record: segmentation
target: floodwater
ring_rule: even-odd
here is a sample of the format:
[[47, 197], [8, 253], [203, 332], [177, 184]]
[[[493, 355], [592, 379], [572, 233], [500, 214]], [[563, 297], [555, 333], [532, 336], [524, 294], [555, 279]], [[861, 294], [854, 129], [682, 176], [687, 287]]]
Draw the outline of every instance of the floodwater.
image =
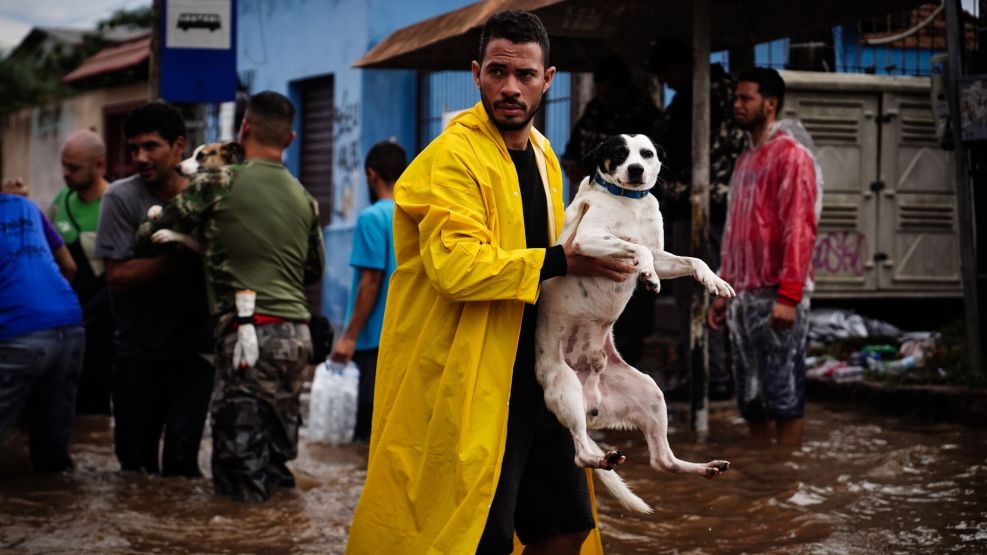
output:
[[[705, 441], [697, 441], [683, 421], [674, 421], [669, 438], [678, 457], [696, 461], [731, 459], [734, 468], [714, 481], [653, 473], [647, 466], [646, 448], [637, 432], [609, 433], [603, 443], [620, 447], [629, 457], [619, 472], [657, 512], [646, 517], [624, 515], [610, 498], [600, 494], [601, 523], [607, 554], [656, 553], [716, 554], [721, 553], [987, 553], [987, 431], [948, 425], [925, 425], [829, 404], [808, 403], [806, 440], [802, 449], [790, 454], [756, 447], [747, 440], [743, 422], [723, 404], [711, 416], [711, 431]], [[112, 554], [341, 553], [352, 514], [365, 476], [366, 447], [357, 445], [334, 448], [302, 441], [299, 459], [292, 464], [300, 488], [280, 491], [266, 504], [242, 504], [213, 496], [209, 480], [166, 479], [118, 473], [108, 419], [89, 417], [79, 421], [73, 454], [77, 467], [74, 473], [51, 476], [31, 475], [23, 437], [15, 436], [0, 452], [0, 554]], [[199, 464], [208, 473], [209, 441], [204, 441]]]

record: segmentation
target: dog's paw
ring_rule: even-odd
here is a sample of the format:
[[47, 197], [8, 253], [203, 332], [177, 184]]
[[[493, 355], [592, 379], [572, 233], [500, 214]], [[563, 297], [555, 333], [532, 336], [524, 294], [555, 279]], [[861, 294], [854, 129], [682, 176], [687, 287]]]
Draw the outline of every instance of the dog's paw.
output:
[[646, 289], [654, 293], [658, 293], [660, 290], [660, 281], [657, 277], [653, 272], [642, 272], [640, 275], [640, 279], [644, 284]]
[[704, 477], [708, 479], [714, 478], [722, 473], [727, 471], [730, 467], [730, 462], [722, 460], [715, 460], [706, 464]]
[[624, 463], [626, 459], [621, 450], [616, 450], [608, 451], [600, 461], [599, 468], [607, 470], [612, 470], [617, 466]]
[[712, 294], [723, 297], [732, 297], [736, 296], [735, 292], [729, 284], [707, 268], [697, 270], [694, 277], [699, 282]]
[[165, 229], [157, 231], [151, 235], [151, 241], [157, 244], [161, 244], [181, 241], [180, 234], [170, 230]]
[[162, 211], [162, 206], [158, 205], [154, 205], [148, 209], [147, 214], [147, 218], [152, 221], [156, 220], [159, 218]]

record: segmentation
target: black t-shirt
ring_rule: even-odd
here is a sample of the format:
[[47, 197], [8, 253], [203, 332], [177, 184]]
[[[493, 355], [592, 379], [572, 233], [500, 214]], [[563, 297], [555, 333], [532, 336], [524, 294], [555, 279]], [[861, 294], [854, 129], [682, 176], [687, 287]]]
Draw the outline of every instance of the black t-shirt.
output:
[[[508, 150], [517, 171], [520, 187], [527, 248], [545, 248], [549, 247], [547, 212], [548, 208], [547, 199], [537, 166], [533, 148], [529, 140], [527, 150]], [[542, 391], [538, 388], [534, 370], [535, 362], [535, 337], [538, 315], [538, 304], [525, 304], [513, 374], [512, 401], [530, 401], [529, 396], [540, 395]]]
[[[111, 291], [110, 298], [115, 327], [115, 346], [117, 355], [145, 360], [158, 360], [210, 351], [212, 347], [211, 330], [202, 263], [190, 254], [184, 266], [128, 291]], [[145, 220], [148, 209], [152, 206], [165, 204], [162, 200], [154, 196], [139, 175], [113, 182], [102, 199], [95, 254], [101, 258], [123, 261], [162, 253], [139, 252], [135, 237], [138, 226]]]

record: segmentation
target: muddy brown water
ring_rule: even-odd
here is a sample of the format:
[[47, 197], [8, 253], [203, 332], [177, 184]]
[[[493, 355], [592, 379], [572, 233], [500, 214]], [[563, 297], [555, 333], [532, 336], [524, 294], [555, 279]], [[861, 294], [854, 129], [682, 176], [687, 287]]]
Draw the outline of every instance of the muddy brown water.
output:
[[[734, 468], [714, 481], [652, 473], [646, 466], [646, 448], [636, 432], [609, 433], [604, 442], [624, 449], [629, 461], [619, 470], [639, 495], [655, 508], [655, 515], [640, 517], [623, 514], [607, 496], [600, 494], [600, 521], [607, 554], [659, 553], [708, 554], [723, 553], [987, 553], [987, 431], [948, 425], [925, 425], [834, 405], [808, 404], [806, 441], [802, 449], [789, 455], [756, 447], [747, 440], [745, 426], [732, 410], [714, 411], [708, 438], [699, 442], [682, 421], [673, 421], [670, 438], [677, 455], [691, 460], [730, 459]], [[357, 445], [334, 448], [302, 441], [299, 459], [292, 464], [300, 487], [293, 491], [280, 491], [266, 504], [242, 504], [213, 496], [209, 480], [165, 479], [120, 473], [112, 451], [112, 431], [107, 418], [80, 418], [73, 453], [77, 467], [74, 473], [50, 476], [29, 473], [24, 438], [16, 434], [0, 451], [0, 554], [138, 553], [191, 554], [342, 553], [349, 522], [365, 477], [366, 447]], [[208, 473], [209, 442], [204, 440], [199, 462]]]

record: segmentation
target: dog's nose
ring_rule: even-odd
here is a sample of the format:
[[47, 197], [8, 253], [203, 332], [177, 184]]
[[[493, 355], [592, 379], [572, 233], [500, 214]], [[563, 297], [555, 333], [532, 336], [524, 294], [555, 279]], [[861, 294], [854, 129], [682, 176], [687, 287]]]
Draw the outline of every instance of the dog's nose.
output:
[[644, 170], [643, 166], [639, 164], [631, 164], [627, 169], [628, 176], [632, 179], [639, 179], [643, 176]]

